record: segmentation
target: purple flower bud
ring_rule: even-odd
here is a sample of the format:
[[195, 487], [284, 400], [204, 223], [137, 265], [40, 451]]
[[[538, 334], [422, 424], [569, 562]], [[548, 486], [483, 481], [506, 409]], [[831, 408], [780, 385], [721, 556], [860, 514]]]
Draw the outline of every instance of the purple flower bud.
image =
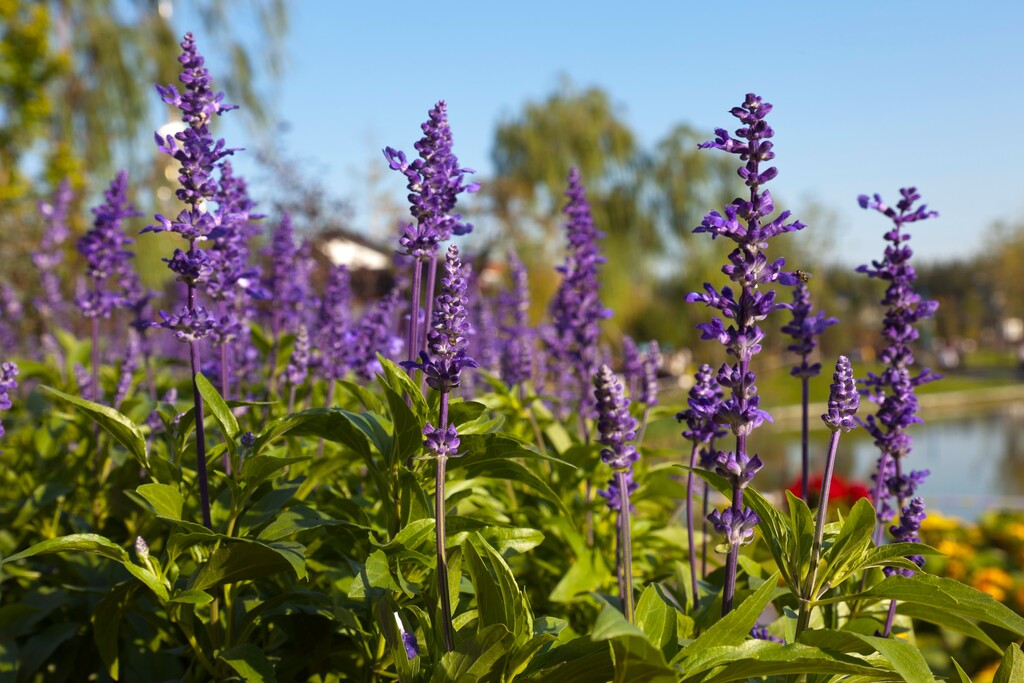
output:
[[425, 437], [424, 446], [436, 456], [455, 457], [457, 453], [460, 443], [458, 436], [456, 427], [450, 424], [447, 429], [435, 428], [428, 421], [423, 431]]
[[759, 470], [763, 468], [763, 464], [757, 455], [749, 457], [744, 453], [737, 454], [733, 452], [719, 451], [714, 456], [715, 471], [720, 475], [729, 479], [732, 483], [734, 488], [745, 488]]
[[394, 612], [394, 616], [405, 648], [408, 659], [412, 660], [420, 654], [417, 640], [414, 633], [406, 630], [404, 625], [398, 612]]
[[606, 446], [601, 451], [602, 462], [617, 470], [628, 470], [639, 458], [639, 454], [629, 442], [636, 438], [636, 421], [629, 413], [629, 400], [625, 397], [622, 386], [618, 379], [607, 365], [602, 365], [594, 378], [594, 394], [598, 416], [597, 428], [599, 435], [598, 442]]
[[838, 431], [848, 432], [857, 425], [855, 417], [858, 410], [860, 397], [854, 381], [852, 368], [849, 359], [845, 356], [840, 356], [837, 361], [829, 396], [827, 412], [822, 415], [822, 419], [833, 432]]
[[711, 523], [716, 531], [724, 537], [726, 543], [732, 546], [747, 544], [753, 539], [754, 529], [761, 520], [752, 509], [745, 507], [738, 515], [731, 507], [721, 511], [716, 510], [709, 514], [707, 518]]
[[140, 561], [144, 563], [148, 562], [150, 551], [148, 544], [142, 536], [137, 536], [134, 544], [136, 553]]
[[798, 279], [793, 291], [792, 320], [780, 330], [793, 337], [795, 342], [786, 349], [800, 355], [802, 362], [791, 370], [791, 375], [799, 377], [813, 377], [819, 375], [821, 367], [819, 363], [809, 364], [807, 359], [817, 346], [817, 338], [830, 326], [838, 323], [837, 318], [825, 317], [824, 312], [820, 311], [813, 315], [809, 291], [804, 281]]

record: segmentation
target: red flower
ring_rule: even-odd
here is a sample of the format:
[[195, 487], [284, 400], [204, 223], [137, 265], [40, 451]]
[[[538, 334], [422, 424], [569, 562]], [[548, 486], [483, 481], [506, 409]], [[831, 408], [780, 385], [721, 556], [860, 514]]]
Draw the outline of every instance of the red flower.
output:
[[[831, 483], [829, 497], [830, 505], [852, 506], [859, 498], [870, 498], [871, 494], [867, 486], [859, 482], [847, 482], [842, 476], [834, 475]], [[809, 479], [809, 504], [812, 508], [816, 506], [820, 495], [823, 481], [823, 473], [813, 474]], [[801, 479], [797, 478], [794, 482], [785, 489], [800, 498], [802, 491]]]

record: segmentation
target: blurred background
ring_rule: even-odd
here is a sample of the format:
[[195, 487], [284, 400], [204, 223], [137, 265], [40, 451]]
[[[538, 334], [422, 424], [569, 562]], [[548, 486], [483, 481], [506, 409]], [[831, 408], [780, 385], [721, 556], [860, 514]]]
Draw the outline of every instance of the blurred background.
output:
[[[882, 256], [885, 219], [857, 208], [857, 195], [877, 193], [895, 203], [900, 187], [914, 185], [941, 216], [911, 229], [920, 292], [941, 306], [922, 334], [920, 359], [948, 377], [926, 388], [921, 404], [927, 424], [916, 437], [915, 466], [939, 471], [928, 484], [942, 509], [972, 517], [989, 505], [1024, 506], [1024, 392], [1020, 391], [1024, 350], [1024, 210], [1012, 129], [1001, 131], [1024, 106], [1024, 91], [1013, 86], [1024, 63], [1024, 7], [1016, 3], [792, 3], [725, 13], [717, 3], [649, 3], [628, 10], [615, 3], [363, 3], [268, 0], [0, 0], [0, 280], [30, 300], [38, 278], [32, 259], [43, 230], [37, 206], [67, 178], [75, 191], [72, 233], [85, 232], [91, 207], [116, 170], [127, 167], [135, 202], [147, 215], [170, 210], [177, 170], [155, 149], [152, 132], [174, 123], [152, 85], [176, 82], [180, 36], [192, 30], [217, 86], [239, 107], [214, 128], [237, 152], [232, 162], [270, 222], [287, 210], [304, 237], [323, 246], [340, 236], [389, 255], [407, 211], [403, 177], [390, 171], [380, 150], [389, 145], [411, 153], [429, 108], [446, 99], [459, 162], [474, 169], [482, 190], [459, 204], [477, 227], [463, 242], [481, 270], [502, 278], [505, 250], [513, 245], [530, 268], [534, 323], [543, 319], [562, 255], [561, 196], [570, 166], [580, 168], [605, 243], [602, 299], [615, 311], [604, 332], [614, 355], [624, 333], [639, 341], [658, 339], [666, 355], [666, 402], [680, 401], [694, 362], [722, 362], [694, 330], [709, 312], [682, 299], [706, 280], [717, 282], [728, 246], [691, 233], [704, 214], [729, 202], [742, 188], [730, 155], [696, 150], [719, 127], [736, 128], [728, 111], [753, 90], [772, 103], [779, 177], [771, 186], [777, 202], [810, 227], [773, 242], [771, 254], [810, 274], [815, 305], [842, 320], [822, 338], [822, 358], [850, 354], [858, 374], [876, 367], [883, 285], [853, 270]], [[759, 384], [776, 409], [777, 427], [764, 445], [783, 485], [799, 458], [793, 432], [800, 385], [789, 377], [785, 338], [770, 331]], [[162, 236], [147, 236], [136, 258], [148, 285], [159, 286], [167, 272], [159, 262], [172, 249]], [[872, 445], [864, 440], [840, 466], [846, 476], [863, 479], [873, 464]], [[72, 284], [79, 269], [70, 238], [62, 268]], [[666, 418], [651, 437], [673, 440], [677, 426]], [[812, 384], [812, 399], [825, 400], [828, 371]]]

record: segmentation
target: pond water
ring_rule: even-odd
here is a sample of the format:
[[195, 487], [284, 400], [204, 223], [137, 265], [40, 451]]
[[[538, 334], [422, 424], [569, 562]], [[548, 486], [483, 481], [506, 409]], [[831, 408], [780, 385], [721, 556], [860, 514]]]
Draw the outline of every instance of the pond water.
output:
[[[973, 520], [989, 509], [1024, 509], [1024, 402], [1012, 402], [999, 407], [961, 417], [930, 419], [907, 429], [914, 439], [913, 449], [904, 464], [911, 469], [928, 469], [931, 474], [919, 491], [928, 506], [945, 514]], [[799, 433], [770, 434], [769, 425], [764, 435], [752, 440], [752, 447], [767, 465], [757, 479], [759, 490], [777, 490], [799, 478], [801, 453]], [[835, 471], [846, 479], [870, 484], [870, 477], [877, 464], [878, 452], [865, 430], [859, 429], [841, 437]], [[823, 470], [829, 432], [817, 430], [810, 434], [811, 473]]]

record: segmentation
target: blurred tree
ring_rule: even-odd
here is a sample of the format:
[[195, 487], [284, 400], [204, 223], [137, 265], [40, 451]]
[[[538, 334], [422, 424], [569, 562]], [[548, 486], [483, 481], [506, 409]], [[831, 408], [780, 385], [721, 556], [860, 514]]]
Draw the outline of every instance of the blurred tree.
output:
[[[66, 177], [77, 193], [70, 223], [78, 229], [89, 219], [79, 204], [94, 191], [102, 190], [117, 168], [129, 168], [132, 188], [151, 187], [166, 174], [151, 139], [154, 126], [154, 107], [163, 107], [153, 89], [154, 83], [176, 83], [182, 30], [173, 21], [173, 10], [180, 5], [169, 0], [0, 0], [0, 228], [7, 238], [0, 246], [0, 258], [13, 266], [4, 277], [30, 283], [25, 272], [12, 272], [29, 267], [25, 254], [33, 250], [41, 227], [36, 206]], [[257, 135], [271, 118], [266, 97], [252, 77], [253, 55], [259, 55], [271, 77], [279, 75], [287, 20], [284, 0], [260, 0], [243, 4], [228, 0], [196, 0], [180, 4], [193, 12], [211, 44], [202, 46], [204, 54], [226, 59], [232, 73], [216, 74], [217, 87], [227, 92], [229, 101], [243, 106], [240, 116]], [[143, 207], [156, 201], [155, 196], [134, 197], [135, 202]], [[258, 31], [242, 32], [239, 25], [256, 26]]]

